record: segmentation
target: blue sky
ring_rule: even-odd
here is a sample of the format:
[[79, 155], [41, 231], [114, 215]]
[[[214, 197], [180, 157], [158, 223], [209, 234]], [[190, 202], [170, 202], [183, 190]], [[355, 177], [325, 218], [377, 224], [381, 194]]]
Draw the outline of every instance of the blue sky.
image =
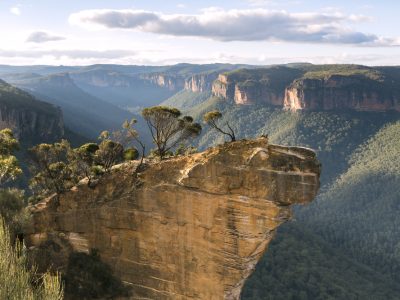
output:
[[144, 64], [158, 65], [182, 62], [203, 63], [221, 62], [259, 64], [270, 64], [305, 61], [315, 63], [353, 63], [371, 65], [400, 65], [400, 39], [398, 15], [400, 8], [400, 1], [366, 1], [354, 0], [342, 1], [285, 0], [177, 1], [134, 1], [116, 0], [110, 1], [98, 0], [82, 1], [46, 0], [26, 1], [0, 0], [0, 64], [28, 64], [83, 65], [98, 63]]

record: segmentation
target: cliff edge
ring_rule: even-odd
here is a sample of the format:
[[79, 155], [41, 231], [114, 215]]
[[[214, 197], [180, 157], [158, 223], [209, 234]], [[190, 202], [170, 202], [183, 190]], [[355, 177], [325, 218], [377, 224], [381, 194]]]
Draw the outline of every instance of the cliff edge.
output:
[[278, 226], [289, 219], [291, 214], [290, 204], [309, 203], [315, 196], [319, 187], [320, 165], [313, 151], [302, 148], [269, 145], [266, 137], [249, 141], [243, 140], [218, 146], [201, 153], [169, 159], [159, 163], [149, 163], [146, 169], [140, 173], [135, 173], [136, 163], [128, 163], [118, 166], [109, 174], [103, 176], [94, 189], [83, 184], [64, 194], [53, 196], [32, 207], [33, 220], [25, 238], [30, 253], [46, 254], [37, 262], [63, 270], [70, 254], [74, 252], [88, 252], [93, 248], [97, 249], [103, 262], [107, 263], [121, 280], [132, 289], [130, 299], [239, 299], [242, 286], [265, 251]]
[[64, 126], [62, 113], [60, 109], [48, 103], [38, 100], [31, 95], [7, 83], [0, 79], [0, 129], [9, 128], [13, 130], [16, 137], [24, 143], [31, 144], [42, 142], [48, 142], [61, 139], [64, 134]]

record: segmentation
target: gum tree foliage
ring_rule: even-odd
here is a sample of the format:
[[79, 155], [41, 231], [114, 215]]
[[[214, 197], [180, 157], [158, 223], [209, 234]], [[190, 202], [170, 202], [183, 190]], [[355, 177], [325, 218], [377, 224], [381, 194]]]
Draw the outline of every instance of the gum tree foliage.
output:
[[88, 179], [88, 185], [90, 185], [92, 180], [96, 173], [94, 169], [96, 160], [96, 153], [99, 149], [99, 146], [95, 143], [86, 143], [79, 147], [71, 150], [69, 153], [68, 158], [70, 166], [71, 167], [75, 177], [79, 180], [86, 178]]
[[204, 122], [221, 133], [230, 137], [231, 141], [235, 141], [236, 139], [235, 134], [228, 121], [223, 124], [224, 125], [228, 128], [228, 131], [223, 130], [221, 125], [218, 124], [218, 120], [222, 119], [222, 115], [218, 110], [214, 110], [214, 111], [207, 112], [203, 117]]
[[95, 153], [96, 155], [97, 163], [103, 167], [107, 173], [111, 168], [113, 166], [123, 161], [124, 157], [124, 148], [122, 144], [112, 140], [108, 131], [104, 131], [100, 134], [99, 138], [101, 141], [99, 145], [99, 149]]
[[122, 144], [126, 150], [124, 152], [124, 159], [128, 161], [131, 160], [135, 160], [139, 158], [139, 153], [135, 145], [139, 146], [141, 150], [141, 158], [140, 165], [142, 165], [145, 155], [145, 151], [146, 147], [143, 141], [139, 138], [139, 134], [135, 127], [138, 121], [134, 118], [130, 120], [126, 120], [122, 125], [122, 129], [119, 131], [113, 132], [113, 136], [115, 140]]
[[18, 141], [14, 137], [12, 131], [9, 129], [0, 130], [0, 187], [4, 186], [7, 183], [15, 179], [22, 174], [22, 170], [19, 166], [17, 158], [12, 154], [19, 149], [19, 145]]
[[193, 118], [189, 116], [181, 117], [181, 113], [179, 109], [163, 106], [153, 106], [155, 107], [146, 108], [142, 111], [142, 115], [146, 122], [152, 136], [153, 142], [156, 146], [156, 151], [160, 158], [163, 159], [169, 151], [179, 144], [191, 138], [198, 136], [201, 132], [202, 128], [200, 124], [193, 122]]
[[14, 151], [18, 150], [19, 145], [18, 141], [14, 138], [12, 131], [9, 129], [0, 130], [0, 216], [10, 227], [10, 229], [13, 233], [20, 232], [22, 220], [22, 212], [24, 205], [24, 201], [23, 192], [16, 189], [4, 188], [4, 185], [15, 179], [22, 173], [22, 171], [19, 166], [18, 161], [13, 154]]
[[124, 151], [124, 160], [126, 161], [130, 161], [135, 160], [139, 157], [139, 153], [136, 148], [129, 148], [125, 150]]
[[40, 144], [34, 147], [29, 150], [31, 166], [30, 167], [33, 177], [30, 181], [30, 186], [34, 194], [38, 194], [45, 196], [55, 193], [61, 193], [72, 187], [76, 183], [73, 177], [73, 171], [68, 162], [68, 156], [71, 150], [69, 143], [65, 140], [60, 141], [62, 142], [51, 144]]

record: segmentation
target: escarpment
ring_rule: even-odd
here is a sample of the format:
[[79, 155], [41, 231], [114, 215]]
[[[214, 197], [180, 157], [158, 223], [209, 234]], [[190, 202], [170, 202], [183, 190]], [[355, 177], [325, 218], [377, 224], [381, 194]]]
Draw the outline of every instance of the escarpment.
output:
[[301, 148], [270, 145], [265, 137], [256, 140], [228, 143], [194, 155], [178, 157], [151, 164], [143, 171], [135, 175], [135, 163], [124, 164], [103, 177], [93, 189], [83, 184], [66, 193], [49, 198], [31, 208], [33, 220], [25, 235], [29, 251], [41, 268], [52, 266], [60, 270], [65, 270], [69, 255], [74, 252], [86, 252], [96, 248], [101, 258], [130, 289], [129, 299], [239, 299], [242, 286], [265, 251], [278, 226], [289, 219], [291, 215], [290, 205], [310, 202], [315, 196], [319, 187], [320, 166], [313, 151]]
[[304, 109], [309, 110], [320, 110], [349, 109], [365, 111], [377, 111], [396, 110], [400, 111], [400, 93], [398, 89], [386, 85], [382, 82], [355, 75], [351, 76], [335, 75], [322, 78], [315, 79], [311, 78], [300, 79], [293, 82], [286, 90], [283, 106], [287, 109], [294, 110]]
[[212, 90], [212, 85], [214, 81], [218, 78], [218, 73], [216, 72], [211, 72], [213, 73], [203, 74], [195, 74], [191, 76], [185, 80], [185, 90], [189, 90], [193, 92], [204, 92]]
[[377, 69], [359, 66], [307, 66], [305, 70], [285, 67], [274, 67], [263, 69], [244, 69], [220, 74], [212, 86], [213, 95], [222, 98], [238, 105], [266, 104], [289, 110], [347, 110], [370, 111], [384, 111], [395, 110], [400, 111], [400, 98], [399, 77], [400, 71], [396, 69], [387, 69], [383, 68]]
[[16, 136], [24, 143], [28, 143], [52, 141], [58, 140], [62, 138], [64, 134], [64, 127], [62, 114], [60, 109], [49, 104], [38, 100], [29, 94], [0, 80], [0, 129], [8, 128], [12, 129]]
[[218, 79], [213, 83], [212, 90], [214, 95], [235, 103], [240, 105], [263, 104], [278, 106], [282, 106], [283, 102], [285, 87], [291, 83], [296, 78], [302, 74], [301, 71], [291, 68], [280, 66], [275, 67], [254, 69], [243, 69], [225, 73], [219, 75]]
[[178, 91], [184, 88], [185, 84], [185, 82], [184, 78], [176, 75], [170, 75], [159, 73], [151, 73], [149, 74], [145, 74], [140, 76], [141, 78], [161, 87], [165, 88], [171, 91]]

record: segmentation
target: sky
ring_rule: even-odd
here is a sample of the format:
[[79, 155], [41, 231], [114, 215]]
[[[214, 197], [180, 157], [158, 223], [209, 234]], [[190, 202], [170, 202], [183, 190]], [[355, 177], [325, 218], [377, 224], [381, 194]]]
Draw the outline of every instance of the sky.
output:
[[0, 0], [0, 64], [21, 65], [47, 64], [52, 65], [87, 65], [101, 63], [147, 65], [166, 65], [184, 62], [191, 63], [233, 63], [263, 65], [296, 62], [327, 63], [349, 63], [369, 65], [400, 65], [400, 20], [398, 16], [400, 1], [394, 0], [367, 1], [355, 0], [318, 1], [314, 0], [234, 0], [213, 1], [137, 0], [83, 0], [34, 0], [28, 1]]

